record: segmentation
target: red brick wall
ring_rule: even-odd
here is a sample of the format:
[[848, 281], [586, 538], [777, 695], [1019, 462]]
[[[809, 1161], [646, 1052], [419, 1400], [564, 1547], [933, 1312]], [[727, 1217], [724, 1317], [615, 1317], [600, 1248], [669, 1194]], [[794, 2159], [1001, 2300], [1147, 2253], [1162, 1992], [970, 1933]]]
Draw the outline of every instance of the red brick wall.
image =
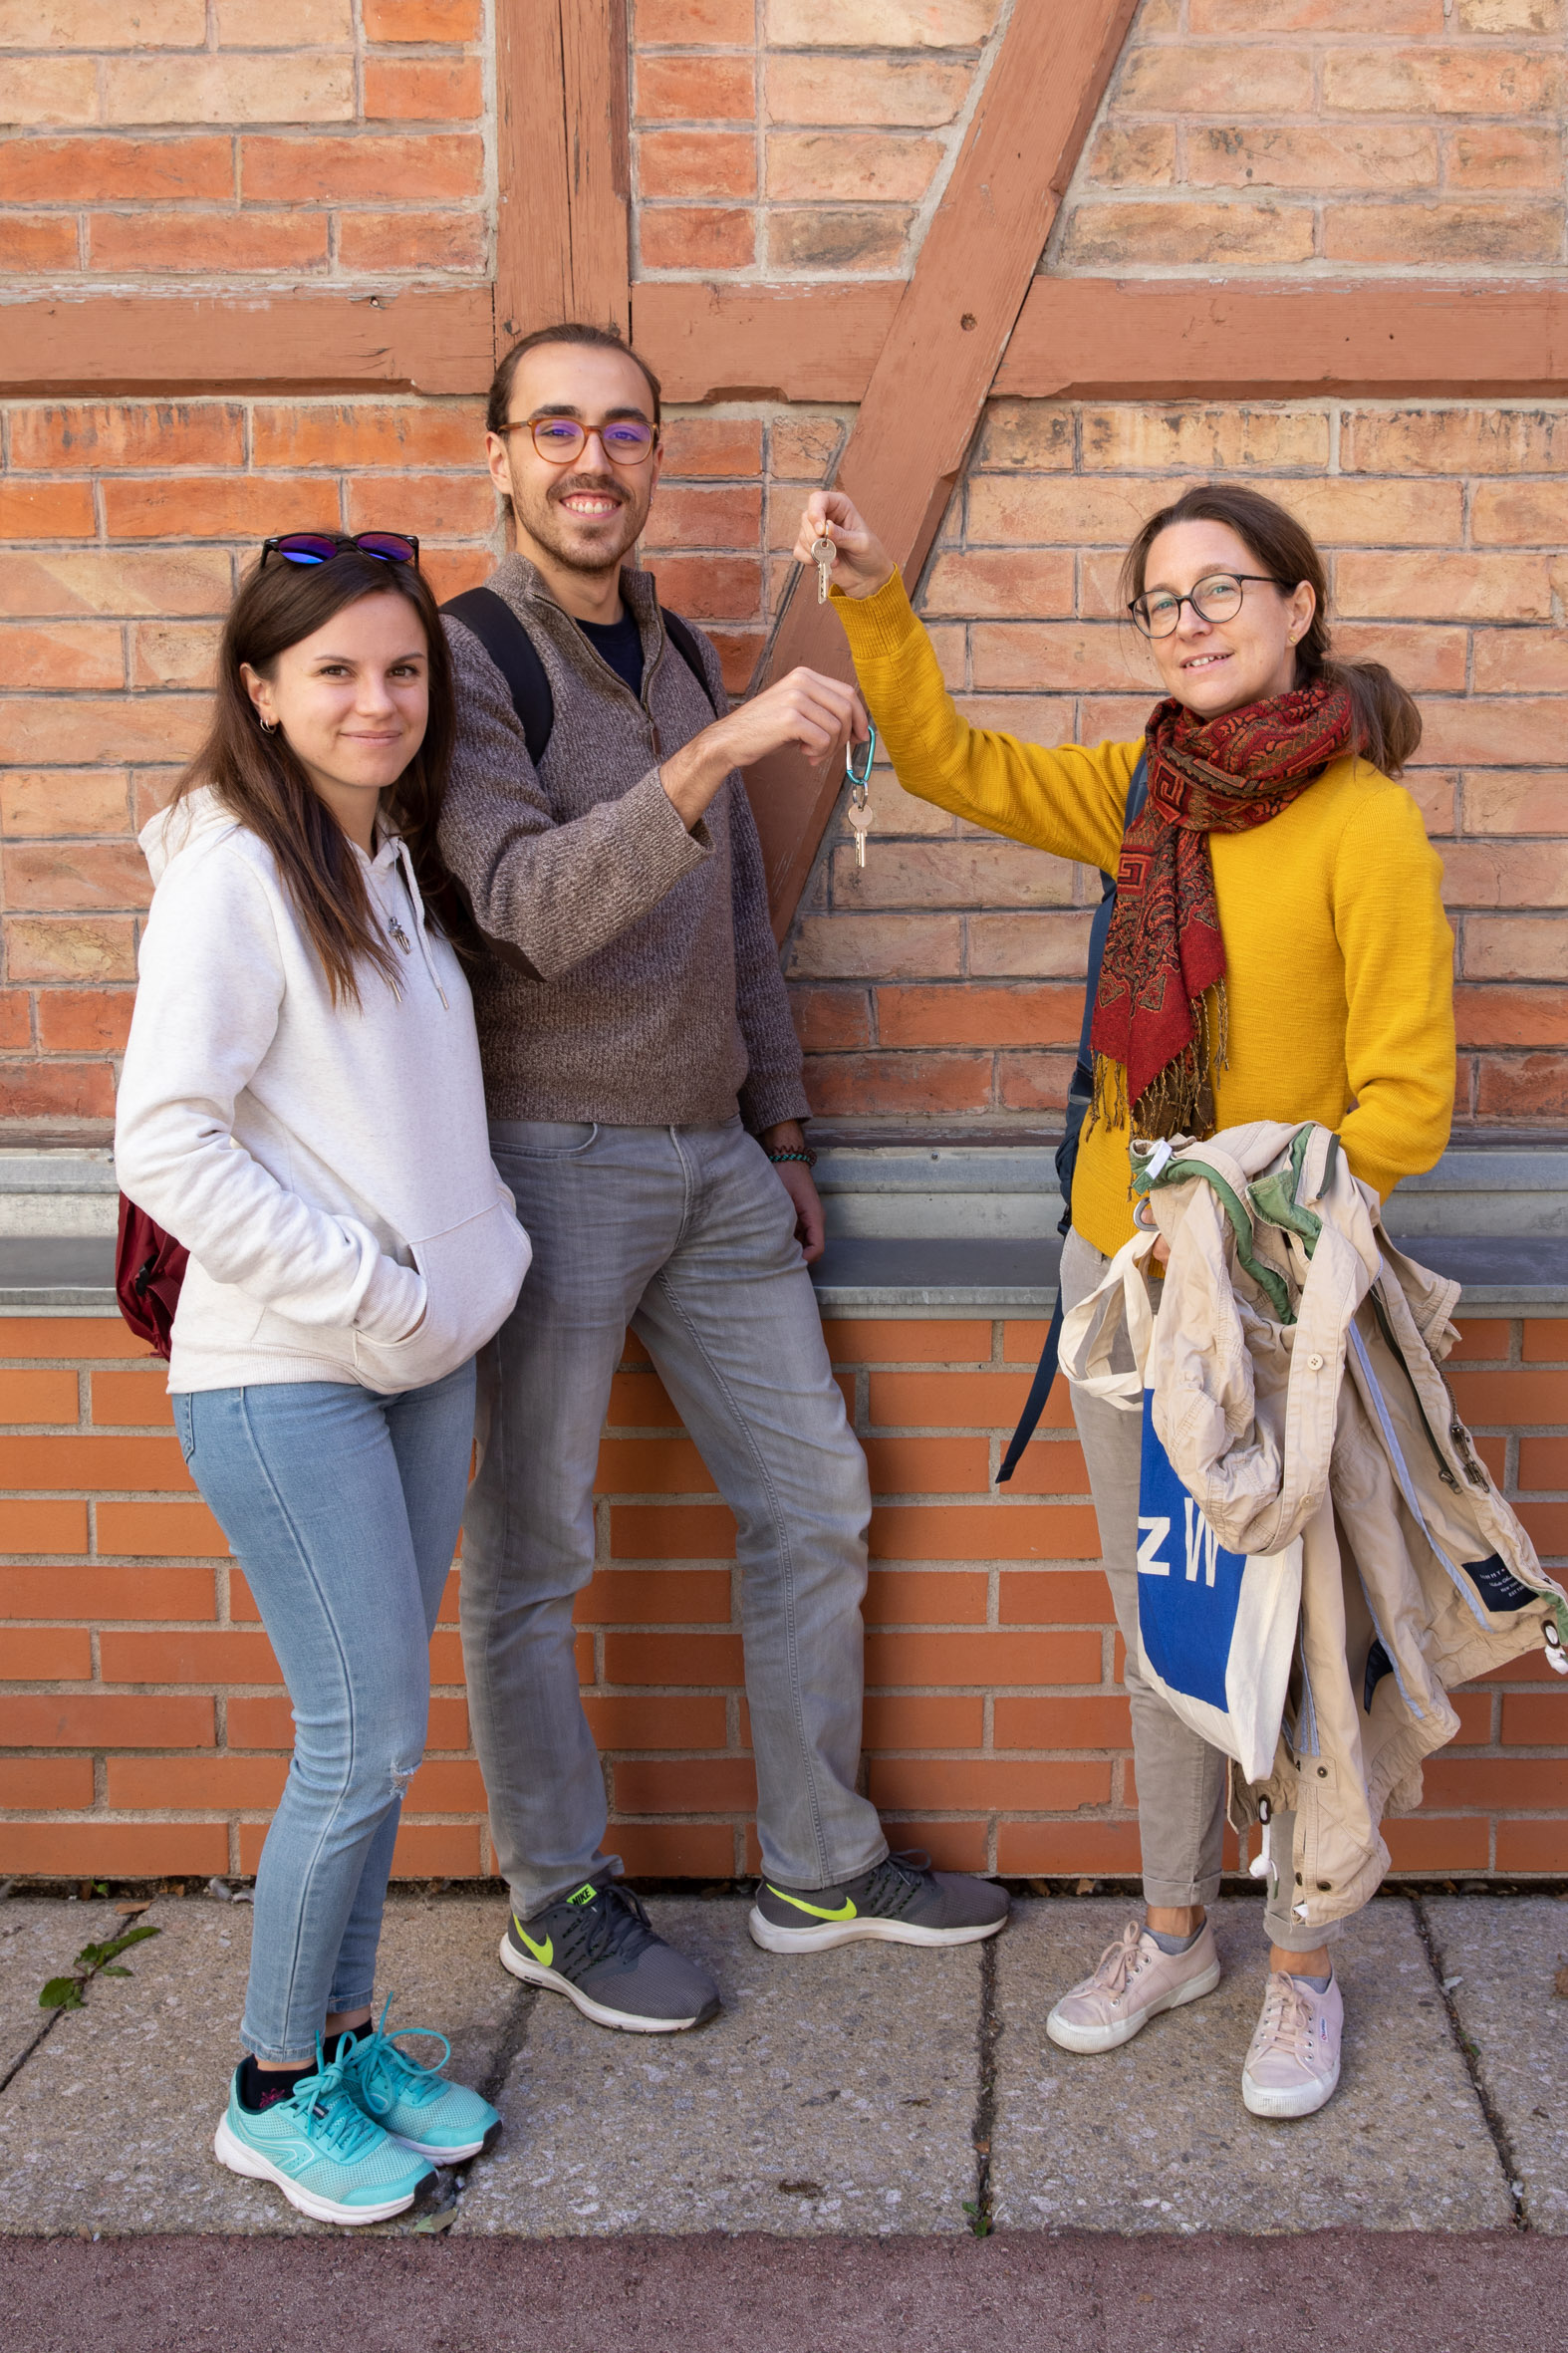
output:
[[[181, 1465], [160, 1374], [115, 1320], [0, 1321], [0, 1481], [6, 1488], [0, 1618], [0, 1873], [145, 1876], [252, 1871], [291, 1742], [287, 1701], [243, 1579]], [[1136, 1870], [1135, 1799], [1118, 1651], [1082, 1461], [1061, 1398], [1009, 1490], [990, 1486], [1043, 1335], [1031, 1322], [840, 1321], [828, 1333], [876, 1490], [867, 1620], [869, 1787], [897, 1844], [927, 1846], [941, 1861], [1018, 1875]], [[634, 1348], [619, 1376], [601, 1453], [597, 1574], [577, 1613], [585, 1704], [609, 1763], [615, 1841], [635, 1871], [720, 1877], [756, 1866], [732, 1525], [647, 1359]], [[1462, 1697], [1459, 1739], [1428, 1767], [1425, 1809], [1388, 1832], [1399, 1868], [1439, 1873], [1568, 1874], [1568, 1695], [1535, 1654]], [[1471, 1323], [1453, 1377], [1460, 1406], [1545, 1555], [1568, 1555], [1568, 1322]], [[406, 1876], [474, 1876], [492, 1868], [463, 1699], [454, 1574], [431, 1655], [435, 1690], [428, 1752], [407, 1800], [396, 1868]]]

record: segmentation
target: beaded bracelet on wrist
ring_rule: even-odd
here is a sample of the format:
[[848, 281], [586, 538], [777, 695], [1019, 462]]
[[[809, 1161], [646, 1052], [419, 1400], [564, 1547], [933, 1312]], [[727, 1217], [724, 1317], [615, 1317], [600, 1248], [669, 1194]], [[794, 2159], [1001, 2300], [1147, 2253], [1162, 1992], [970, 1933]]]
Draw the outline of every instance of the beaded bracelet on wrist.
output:
[[791, 1162], [803, 1164], [808, 1170], [815, 1167], [817, 1159], [815, 1151], [808, 1147], [786, 1150], [766, 1150], [766, 1158], [774, 1165]]

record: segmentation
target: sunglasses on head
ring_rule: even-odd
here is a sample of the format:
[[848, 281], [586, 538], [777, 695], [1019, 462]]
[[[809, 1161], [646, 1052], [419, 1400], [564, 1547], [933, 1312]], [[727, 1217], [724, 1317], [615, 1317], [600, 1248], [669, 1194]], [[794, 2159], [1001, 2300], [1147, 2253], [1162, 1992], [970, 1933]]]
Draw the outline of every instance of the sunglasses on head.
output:
[[413, 563], [417, 569], [419, 541], [410, 535], [374, 531], [355, 535], [302, 532], [267, 538], [262, 547], [261, 566], [264, 570], [269, 557], [275, 553], [286, 562], [303, 567], [319, 566], [352, 549], [382, 562], [396, 564]]

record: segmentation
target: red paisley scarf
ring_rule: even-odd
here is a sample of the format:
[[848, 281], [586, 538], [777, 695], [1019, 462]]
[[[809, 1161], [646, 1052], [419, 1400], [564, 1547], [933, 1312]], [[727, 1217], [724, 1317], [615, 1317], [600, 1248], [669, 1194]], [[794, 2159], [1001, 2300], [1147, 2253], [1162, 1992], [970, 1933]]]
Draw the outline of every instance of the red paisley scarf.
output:
[[1141, 1136], [1213, 1133], [1211, 1066], [1225, 1062], [1225, 960], [1207, 834], [1255, 828], [1282, 812], [1351, 743], [1354, 710], [1347, 688], [1321, 676], [1286, 693], [1204, 720], [1172, 698], [1158, 704], [1147, 727], [1148, 805], [1125, 833], [1117, 872], [1117, 898], [1105, 948], [1091, 1032], [1096, 1067], [1091, 1117], [1130, 1123]]

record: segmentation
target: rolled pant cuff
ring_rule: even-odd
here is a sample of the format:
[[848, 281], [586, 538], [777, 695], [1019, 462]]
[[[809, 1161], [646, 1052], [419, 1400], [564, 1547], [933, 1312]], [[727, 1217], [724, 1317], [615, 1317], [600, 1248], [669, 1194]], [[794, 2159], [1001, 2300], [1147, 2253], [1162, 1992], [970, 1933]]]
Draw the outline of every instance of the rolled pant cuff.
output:
[[1217, 1900], [1222, 1876], [1217, 1872], [1198, 1881], [1161, 1881], [1145, 1877], [1143, 1881], [1144, 1904], [1161, 1909], [1180, 1909], [1201, 1906], [1206, 1910]]
[[305, 2054], [288, 2052], [276, 2046], [269, 2047], [264, 2040], [249, 2033], [242, 2021], [240, 2032], [241, 2048], [266, 2065], [301, 2068], [313, 2065], [316, 2059], [315, 2045]]
[[760, 1876], [798, 1893], [814, 1893], [838, 1887], [864, 1876], [888, 1859], [891, 1850], [886, 1839], [878, 1841], [878, 1849], [862, 1860], [823, 1876], [819, 1868], [799, 1876], [786, 1866], [772, 1864], [764, 1854]]
[[1294, 1954], [1308, 1954], [1335, 1943], [1344, 1925], [1342, 1921], [1336, 1921], [1316, 1928], [1293, 1921], [1280, 1921], [1265, 1913], [1265, 1929], [1271, 1944], [1280, 1950]]

